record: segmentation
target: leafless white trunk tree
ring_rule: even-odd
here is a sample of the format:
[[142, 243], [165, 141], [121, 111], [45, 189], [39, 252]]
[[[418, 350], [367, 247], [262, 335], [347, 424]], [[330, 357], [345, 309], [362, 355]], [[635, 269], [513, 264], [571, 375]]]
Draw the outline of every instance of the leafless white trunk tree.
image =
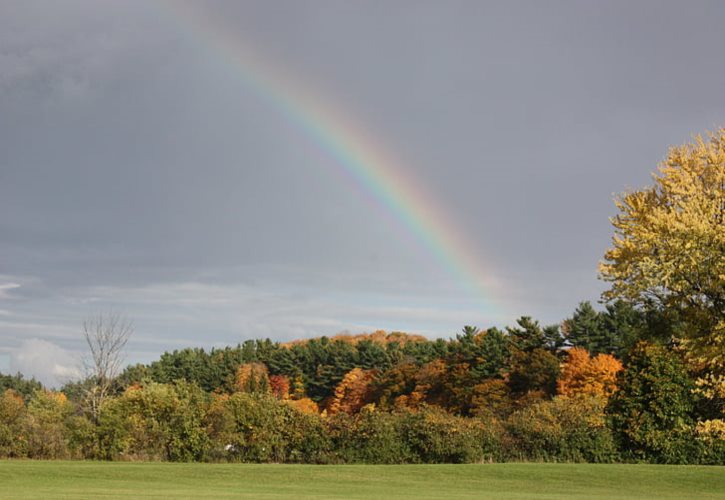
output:
[[113, 381], [122, 369], [125, 358], [125, 347], [133, 332], [133, 325], [125, 316], [116, 312], [110, 312], [105, 314], [101, 313], [83, 322], [83, 332], [89, 351], [84, 359], [83, 363], [87, 378], [90, 383], [86, 391], [86, 403], [93, 418], [97, 422], [100, 412], [101, 406], [108, 395]]

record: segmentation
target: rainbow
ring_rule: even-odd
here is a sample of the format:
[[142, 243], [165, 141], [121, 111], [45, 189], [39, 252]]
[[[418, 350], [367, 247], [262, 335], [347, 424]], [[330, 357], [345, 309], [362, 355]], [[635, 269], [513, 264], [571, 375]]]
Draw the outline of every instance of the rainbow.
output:
[[314, 93], [297, 78], [254, 51], [231, 29], [195, 3], [169, 1], [164, 3], [180, 24], [232, 66], [245, 85], [271, 104], [292, 124], [333, 159], [338, 168], [408, 231], [456, 280], [464, 291], [473, 295], [482, 312], [489, 316], [502, 314], [501, 306], [494, 306], [491, 289], [500, 289], [493, 276], [484, 270], [472, 244], [465, 239], [463, 233], [446, 213], [425, 190], [379, 142], [374, 140], [348, 116]]

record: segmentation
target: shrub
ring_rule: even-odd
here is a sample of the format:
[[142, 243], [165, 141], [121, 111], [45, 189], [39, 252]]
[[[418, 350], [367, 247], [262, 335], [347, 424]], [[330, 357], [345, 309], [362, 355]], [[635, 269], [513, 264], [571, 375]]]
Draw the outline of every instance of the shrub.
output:
[[388, 464], [414, 463], [419, 461], [406, 442], [402, 433], [400, 415], [396, 413], [391, 413], [375, 410], [371, 405], [362, 409], [358, 414], [351, 416], [343, 412], [329, 418], [328, 425], [335, 450], [336, 461], [346, 463], [365, 463]]
[[22, 395], [11, 389], [6, 389], [0, 396], [0, 457], [9, 458], [18, 458], [27, 456], [28, 450], [28, 443], [27, 436], [24, 432], [27, 426], [27, 409], [24, 403]]
[[699, 445], [700, 451], [698, 462], [703, 464], [720, 465], [725, 464], [725, 421], [721, 420], [709, 420], [698, 423], [695, 429], [696, 439]]
[[329, 461], [330, 440], [321, 419], [318, 415], [304, 413], [268, 394], [252, 393], [236, 393], [230, 396], [220, 396], [212, 403], [207, 419], [210, 437], [214, 443], [214, 458], [247, 462], [293, 462], [316, 463]]
[[69, 452], [72, 458], [77, 459], [94, 459], [103, 458], [100, 453], [98, 438], [97, 426], [85, 416], [79, 415], [73, 415], [66, 420], [66, 428], [68, 439]]
[[513, 449], [509, 451], [511, 458], [530, 460], [587, 462], [611, 462], [617, 458], [616, 447], [610, 430], [606, 425], [604, 415], [605, 399], [598, 397], [589, 397], [584, 396], [575, 398], [557, 397], [548, 401], [541, 401], [514, 413], [506, 423], [506, 428], [513, 440]]
[[27, 450], [29, 458], [52, 459], [69, 458], [68, 438], [65, 423], [74, 410], [63, 393], [40, 390], [36, 390], [28, 405], [23, 435], [27, 438]]
[[424, 405], [418, 410], [403, 409], [393, 412], [378, 411], [371, 405], [363, 408], [361, 412], [353, 416], [342, 413], [336, 415], [328, 420], [338, 461], [348, 463], [381, 463], [386, 464], [409, 463], [471, 463], [500, 457], [499, 442], [489, 428], [480, 420], [454, 416], [439, 408]]
[[[400, 415], [403, 437], [412, 453], [417, 456], [417, 461], [424, 463], [470, 463], [481, 462], [486, 454], [484, 443], [486, 435], [483, 423], [478, 420], [454, 416], [441, 409], [433, 407], [424, 407], [418, 412], [402, 412]], [[493, 450], [488, 450], [491, 456]]]
[[104, 458], [115, 458], [184, 461], [200, 460], [205, 457], [209, 444], [208, 438], [203, 425], [203, 420], [207, 406], [205, 393], [194, 384], [180, 381], [175, 384], [149, 383], [143, 386], [133, 386], [126, 390], [122, 396], [108, 401], [101, 411], [98, 430], [100, 447], [100, 455]]

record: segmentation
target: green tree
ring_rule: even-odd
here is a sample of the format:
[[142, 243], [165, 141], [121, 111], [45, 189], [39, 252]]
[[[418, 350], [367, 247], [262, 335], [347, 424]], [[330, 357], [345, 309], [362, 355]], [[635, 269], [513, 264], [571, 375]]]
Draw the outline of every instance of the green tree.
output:
[[509, 385], [513, 393], [524, 395], [528, 393], [539, 393], [540, 395], [551, 396], [555, 394], [557, 381], [560, 370], [560, 363], [558, 358], [547, 349], [537, 348], [530, 351], [514, 351], [512, 358], [509, 376]]
[[621, 358], [640, 340], [646, 340], [657, 343], [665, 343], [671, 336], [668, 329], [654, 323], [654, 310], [652, 316], [649, 320], [643, 312], [628, 302], [621, 300], [617, 300], [606, 304], [605, 311], [600, 313], [601, 325], [607, 339], [605, 343], [609, 352], [605, 352]]
[[663, 346], [639, 342], [628, 356], [629, 362], [620, 381], [619, 389], [611, 398], [608, 410], [612, 427], [621, 449], [632, 458], [647, 461], [678, 463], [687, 462], [688, 453], [687, 446], [692, 437], [693, 425], [692, 413], [694, 406], [693, 392], [694, 384], [678, 355]]
[[509, 371], [509, 385], [513, 394], [524, 395], [529, 393], [549, 396], [555, 394], [557, 377], [559, 373], [559, 360], [557, 354], [563, 342], [558, 326], [542, 328], [539, 323], [528, 316], [524, 316], [517, 320], [517, 327], [506, 327], [511, 349], [511, 357]]
[[450, 342], [448, 358], [450, 364], [466, 363], [470, 370], [470, 382], [477, 383], [487, 378], [502, 376], [504, 370], [510, 354], [508, 343], [505, 334], [496, 328], [491, 328], [484, 331], [479, 330], [475, 327], [465, 326], [462, 334], [457, 335], [455, 340]]
[[608, 348], [613, 342], [606, 336], [607, 331], [603, 328], [602, 319], [599, 312], [594, 309], [590, 302], [586, 301], [579, 304], [572, 317], [564, 321], [562, 325], [562, 329], [568, 343], [574, 347], [581, 347], [585, 349], [593, 355], [599, 354], [601, 352], [610, 353]]
[[605, 311], [596, 311], [590, 302], [581, 302], [571, 317], [562, 322], [562, 330], [568, 344], [574, 347], [582, 347], [593, 355], [602, 354], [613, 354], [620, 357], [639, 340], [666, 340], [670, 329], [654, 323], [656, 311], [652, 311], [652, 324], [650, 325], [645, 314], [629, 303], [622, 300], [616, 300], [606, 305]]
[[26, 379], [20, 372], [15, 375], [5, 375], [0, 372], [0, 394], [9, 389], [13, 390], [16, 393], [21, 395], [25, 399], [26, 403], [35, 391], [42, 389], [42, 384], [35, 379], [36, 378]]
[[522, 351], [531, 351], [535, 349], [546, 349], [555, 353], [563, 346], [565, 340], [561, 334], [558, 325], [552, 325], [542, 328], [538, 321], [534, 320], [528, 316], [523, 316], [517, 320], [517, 326], [505, 328], [513, 348]]

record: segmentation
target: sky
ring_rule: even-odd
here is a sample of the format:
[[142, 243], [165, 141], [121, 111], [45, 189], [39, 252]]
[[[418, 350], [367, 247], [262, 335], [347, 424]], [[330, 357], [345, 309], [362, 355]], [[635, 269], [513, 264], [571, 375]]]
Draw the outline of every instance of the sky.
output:
[[0, 372], [21, 372], [55, 386], [78, 376], [83, 351], [82, 320], [115, 310], [135, 324], [126, 357], [128, 362], [150, 362], [166, 350], [233, 345], [250, 338], [290, 339], [383, 329], [450, 338], [465, 325], [504, 326], [527, 314], [546, 324], [561, 322], [583, 300], [597, 301], [606, 284], [597, 279], [597, 265], [612, 238], [613, 193], [645, 186], [669, 147], [725, 124], [725, 3], [718, 1], [511, 2], [461, 1], [183, 1], [0, 0]]

